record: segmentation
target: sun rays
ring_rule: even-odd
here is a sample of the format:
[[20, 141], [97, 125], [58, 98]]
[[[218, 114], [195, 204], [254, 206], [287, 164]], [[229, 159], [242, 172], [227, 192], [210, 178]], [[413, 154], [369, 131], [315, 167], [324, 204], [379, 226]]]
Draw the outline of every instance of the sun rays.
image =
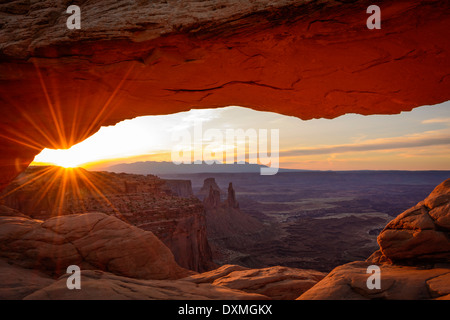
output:
[[[14, 123], [3, 125], [0, 132], [0, 139], [4, 141], [4, 145], [19, 146], [28, 151], [28, 154], [39, 154], [44, 148], [59, 149], [66, 149], [95, 133], [120, 104], [118, 102], [126, 91], [125, 85], [127, 79], [132, 78], [135, 63], [126, 63], [123, 67], [123, 74], [116, 79], [111, 80], [106, 84], [99, 83], [98, 86], [107, 87], [107, 90], [98, 90], [91, 84], [80, 82], [79, 86], [66, 87], [63, 80], [64, 76], [53, 69], [46, 68], [46, 62], [33, 57], [32, 62], [34, 67], [32, 72], [37, 84], [36, 91], [33, 102], [45, 107], [37, 109], [30, 105], [26, 106], [22, 105], [12, 96], [5, 96], [1, 98], [10, 108], [10, 112], [15, 118]], [[66, 168], [75, 167], [81, 163], [68, 159], [55, 164]], [[25, 162], [29, 164], [30, 160], [28, 157]]]
[[[0, 138], [27, 149], [36, 154], [40, 153], [44, 148], [61, 149], [66, 149], [92, 135], [113, 112], [118, 105], [117, 101], [124, 92], [125, 80], [130, 78], [134, 68], [134, 63], [124, 64], [123, 75], [116, 80], [112, 80], [108, 85], [109, 90], [103, 90], [101, 94], [93, 87], [84, 83], [78, 87], [71, 87], [69, 95], [60, 74], [45, 67], [44, 62], [38, 59], [32, 59], [36, 81], [39, 94], [35, 98], [36, 102], [46, 107], [39, 110], [39, 115], [35, 114], [36, 110], [31, 106], [24, 107], [15, 101], [14, 97], [5, 96], [4, 101], [8, 103], [17, 120], [21, 125], [4, 125], [0, 134]], [[51, 208], [49, 215], [56, 216], [71, 213], [73, 208], [87, 210], [86, 199], [96, 202], [100, 210], [120, 215], [119, 211], [108, 198], [113, 188], [96, 173], [91, 173], [76, 167], [82, 164], [71, 156], [55, 163], [59, 166], [46, 166], [30, 168], [24, 173], [18, 176], [14, 182], [0, 194], [0, 203], [4, 203], [10, 195], [22, 193], [24, 197], [21, 206], [29, 206], [32, 210], [44, 207]], [[70, 96], [70, 99], [62, 100], [63, 96]]]
[[[26, 196], [26, 203], [20, 205], [27, 206], [26, 211], [34, 211], [40, 208], [48, 208], [50, 212], [46, 212], [47, 215], [54, 216], [76, 213], [84, 213], [89, 206], [86, 201], [94, 202], [100, 211], [107, 211], [112, 214], [121, 215], [119, 211], [108, 198], [110, 196], [117, 192], [116, 186], [110, 184], [110, 181], [106, 181], [102, 178], [101, 173], [89, 172], [80, 168], [66, 168], [51, 166], [46, 167], [31, 167], [14, 181], [8, 189], [4, 191], [0, 198], [1, 202], [7, 201], [11, 195], [17, 194], [19, 199]], [[29, 193], [31, 189], [33, 193]], [[38, 211], [35, 215], [39, 215]]]

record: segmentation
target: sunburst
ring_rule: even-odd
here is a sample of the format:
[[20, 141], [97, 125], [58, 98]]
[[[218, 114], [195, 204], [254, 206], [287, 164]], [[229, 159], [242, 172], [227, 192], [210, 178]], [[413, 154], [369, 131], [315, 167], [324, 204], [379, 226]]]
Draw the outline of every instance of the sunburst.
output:
[[[0, 134], [1, 138], [36, 153], [47, 147], [54, 149], [66, 149], [78, 141], [86, 139], [90, 135], [112, 114], [117, 103], [113, 103], [124, 91], [122, 90], [127, 78], [131, 75], [134, 67], [133, 63], [125, 68], [123, 75], [108, 96], [104, 96], [104, 102], [94, 113], [87, 106], [91, 104], [84, 100], [82, 87], [73, 88], [74, 101], [69, 105], [62, 106], [59, 89], [59, 76], [40, 66], [39, 59], [32, 59], [45, 106], [40, 112], [41, 116], [47, 114], [46, 122], [36, 117], [32, 110], [21, 106], [8, 96], [5, 101], [17, 112], [23, 128], [28, 126], [28, 130], [21, 130], [11, 126], [3, 126]], [[44, 167], [31, 173], [19, 176], [12, 185], [3, 192], [0, 199], [4, 199], [15, 192], [28, 187], [36, 183], [40, 183], [39, 193], [31, 195], [36, 206], [50, 196], [54, 200], [53, 211], [56, 215], [65, 214], [64, 210], [69, 194], [73, 201], [78, 201], [83, 209], [83, 199], [82, 188], [111, 208], [118, 214], [120, 213], [104, 193], [106, 186], [95, 176], [75, 167], [83, 163], [78, 159], [67, 158], [54, 163], [59, 166]], [[23, 169], [18, 167], [18, 171]]]
[[[86, 211], [85, 201], [93, 200], [99, 203], [103, 206], [111, 208], [114, 214], [123, 217], [108, 197], [111, 192], [114, 192], [113, 187], [106, 182], [101, 180], [97, 173], [92, 173], [80, 168], [66, 168], [50, 166], [48, 167], [35, 167], [31, 173], [25, 173], [17, 178], [10, 189], [5, 192], [0, 196], [0, 200], [5, 199], [17, 192], [21, 190], [26, 191], [28, 187], [33, 193], [28, 200], [32, 203], [33, 209], [39, 207], [45, 199], [51, 199], [51, 216], [63, 215], [72, 213], [82, 213]], [[75, 206], [76, 212], [68, 210], [67, 205], [71, 203]]]

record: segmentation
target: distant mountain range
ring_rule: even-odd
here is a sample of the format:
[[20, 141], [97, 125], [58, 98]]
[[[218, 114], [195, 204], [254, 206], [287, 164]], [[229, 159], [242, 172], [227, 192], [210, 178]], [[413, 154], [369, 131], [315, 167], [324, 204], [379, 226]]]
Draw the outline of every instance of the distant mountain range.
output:
[[[226, 164], [220, 163], [216, 163], [209, 165], [204, 162], [200, 164], [181, 164], [177, 165], [171, 162], [144, 161], [146, 162], [122, 163], [111, 166], [104, 169], [106, 171], [118, 173], [143, 174], [152, 174], [156, 175], [161, 174], [183, 174], [206, 173], [260, 173], [260, 168], [269, 168], [266, 166], [257, 164], [243, 163]], [[277, 172], [297, 172], [308, 171], [310, 170], [287, 169], [280, 168]]]

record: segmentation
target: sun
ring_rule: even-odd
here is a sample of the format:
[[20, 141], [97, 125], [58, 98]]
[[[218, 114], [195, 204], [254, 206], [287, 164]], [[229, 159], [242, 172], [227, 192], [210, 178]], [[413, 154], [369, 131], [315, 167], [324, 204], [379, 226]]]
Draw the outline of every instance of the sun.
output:
[[69, 160], [67, 161], [63, 161], [55, 163], [54, 164], [54, 165], [62, 167], [68, 169], [80, 167], [78, 166], [81, 165], [77, 163]]
[[72, 152], [66, 152], [69, 150], [59, 149], [44, 149], [41, 153], [36, 156], [32, 164], [39, 164], [53, 165], [65, 168], [75, 168], [81, 165], [86, 162], [84, 158], [77, 154]]

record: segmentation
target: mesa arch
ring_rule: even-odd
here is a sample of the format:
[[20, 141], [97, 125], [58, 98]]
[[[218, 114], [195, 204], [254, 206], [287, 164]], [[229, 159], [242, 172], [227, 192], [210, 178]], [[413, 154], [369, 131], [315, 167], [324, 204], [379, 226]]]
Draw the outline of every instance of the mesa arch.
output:
[[271, 111], [307, 119], [323, 117], [332, 118], [346, 113], [375, 114], [391, 114], [410, 110], [414, 107], [439, 103], [450, 99], [450, 3], [446, 1], [376, 1], [382, 12], [382, 30], [370, 30], [366, 28], [367, 8], [372, 1], [261, 0], [257, 1], [221, 0], [213, 1], [142, 1], [120, 0], [113, 3], [103, 0], [93, 2], [73, 1], [82, 8], [82, 30], [67, 30], [65, 4], [46, 0], [34, 3], [11, 1], [0, 4], [0, 106], [2, 113], [0, 120], [0, 189], [5, 186], [32, 161], [42, 148], [64, 148], [84, 139], [98, 130], [100, 126], [143, 115], [167, 114], [191, 109], [237, 105], [264, 111]]

